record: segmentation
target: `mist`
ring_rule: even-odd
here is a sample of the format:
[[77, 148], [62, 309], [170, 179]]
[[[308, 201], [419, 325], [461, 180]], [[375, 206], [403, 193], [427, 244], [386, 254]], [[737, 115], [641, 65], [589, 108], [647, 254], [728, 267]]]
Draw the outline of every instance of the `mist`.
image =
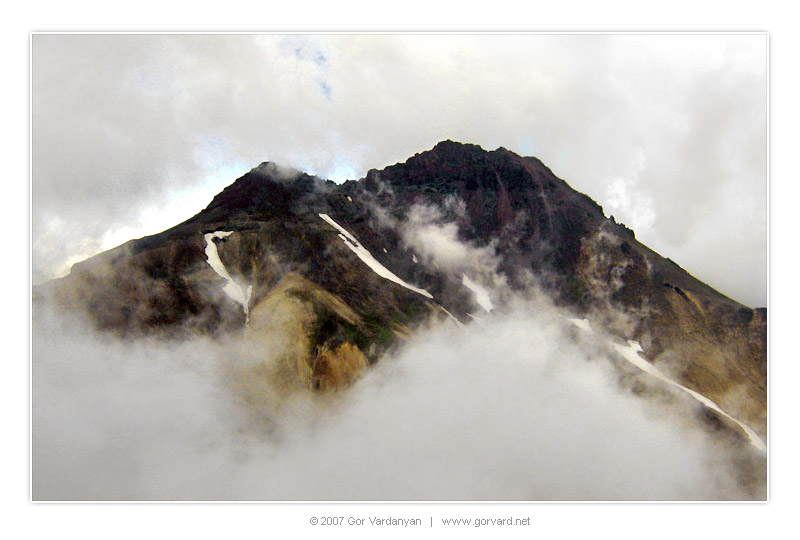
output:
[[33, 321], [33, 500], [416, 500], [720, 500], [762, 497], [763, 486], [742, 485], [733, 464], [747, 449], [723, 444], [700, 426], [697, 405], [667, 391], [647, 388], [652, 382], [615, 357], [605, 337], [580, 331], [543, 297], [533, 295], [460, 328], [451, 322], [432, 323], [390, 352], [351, 387], [335, 393], [281, 393], [266, 382], [261, 390], [277, 396], [262, 407], [246, 404], [231, 374], [256, 362], [235, 336], [214, 343], [202, 337], [178, 343], [146, 339], [127, 341], [98, 334], [71, 316], [35, 307]]

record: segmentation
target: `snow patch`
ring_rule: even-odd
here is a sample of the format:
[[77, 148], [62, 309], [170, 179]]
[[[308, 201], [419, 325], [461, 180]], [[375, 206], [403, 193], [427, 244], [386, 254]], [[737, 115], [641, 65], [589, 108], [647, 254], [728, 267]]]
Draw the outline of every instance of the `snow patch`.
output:
[[466, 274], [462, 274], [463, 279], [462, 280], [463, 285], [472, 291], [478, 304], [487, 312], [491, 312], [494, 308], [487, 291], [467, 277]]
[[[610, 342], [623, 358], [643, 371], [656, 378], [687, 393], [702, 404], [736, 423], [747, 435], [751, 444], [761, 452], [766, 452], [766, 445], [754, 431], [748, 426], [724, 411], [714, 402], [701, 394], [678, 383], [669, 378], [638, 354], [644, 350], [638, 342], [628, 339], [627, 346], [616, 343]], [[585, 331], [594, 334], [588, 319], [581, 319], [569, 318], [571, 323]]]
[[582, 330], [587, 332], [594, 335], [594, 331], [592, 330], [588, 319], [580, 319], [570, 318], [569, 321]]
[[707, 407], [715, 411], [736, 423], [747, 435], [752, 445], [762, 452], [766, 452], [766, 445], [751, 428], [725, 412], [715, 403], [701, 394], [685, 387], [667, 377], [654, 366], [639, 355], [642, 349], [639, 343], [628, 339], [627, 346], [615, 343], [612, 343], [615, 349], [628, 361], [649, 374], [670, 385], [680, 389], [687, 393]]
[[318, 216], [341, 232], [339, 236], [347, 246], [352, 251], [379, 276], [396, 283], [404, 287], [417, 293], [432, 299], [433, 297], [428, 291], [412, 286], [394, 274], [377, 261], [366, 248], [364, 248], [356, 238], [332, 219], [329, 215], [321, 213]]
[[456, 324], [459, 327], [464, 327], [464, 324], [459, 321], [455, 316], [443, 307], [439, 306]]
[[206, 242], [205, 251], [208, 263], [219, 276], [226, 280], [223, 290], [227, 295], [242, 306], [246, 317], [246, 324], [249, 323], [249, 303], [252, 293], [252, 285], [248, 286], [246, 291], [237, 283], [233, 279], [220, 259], [214, 238], [224, 238], [231, 235], [234, 231], [217, 231], [212, 233], [208, 233], [203, 236]]

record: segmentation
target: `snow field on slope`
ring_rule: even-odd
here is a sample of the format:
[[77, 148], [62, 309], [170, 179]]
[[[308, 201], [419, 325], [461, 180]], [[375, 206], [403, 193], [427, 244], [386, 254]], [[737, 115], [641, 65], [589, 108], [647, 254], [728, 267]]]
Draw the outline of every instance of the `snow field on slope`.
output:
[[468, 278], [466, 274], [462, 274], [462, 284], [474, 293], [476, 302], [487, 312], [491, 312], [494, 308], [487, 291], [483, 288]]
[[231, 235], [233, 231], [217, 231], [212, 233], [208, 233], [204, 235], [206, 243], [205, 251], [208, 263], [216, 273], [226, 281], [223, 291], [231, 298], [242, 306], [246, 317], [246, 322], [249, 322], [249, 303], [252, 292], [252, 285], [247, 287], [246, 291], [237, 283], [233, 279], [225, 267], [220, 258], [214, 238], [224, 238]]
[[[643, 350], [638, 342], [628, 339], [627, 346], [616, 343], [609, 342], [627, 361], [648, 374], [666, 383], [687, 393], [702, 404], [736, 423], [747, 435], [752, 446], [762, 452], [766, 452], [766, 445], [754, 431], [748, 426], [724, 411], [714, 402], [701, 394], [682, 385], [672, 380], [638, 354]], [[594, 333], [587, 319], [567, 319], [574, 325], [590, 333]]]
[[334, 227], [340, 232], [339, 236], [348, 248], [352, 251], [379, 276], [385, 279], [389, 280], [417, 293], [432, 299], [434, 297], [427, 291], [409, 284], [390, 271], [374, 258], [370, 252], [360, 244], [356, 238], [332, 219], [329, 215], [320, 213], [319, 216], [325, 221]]

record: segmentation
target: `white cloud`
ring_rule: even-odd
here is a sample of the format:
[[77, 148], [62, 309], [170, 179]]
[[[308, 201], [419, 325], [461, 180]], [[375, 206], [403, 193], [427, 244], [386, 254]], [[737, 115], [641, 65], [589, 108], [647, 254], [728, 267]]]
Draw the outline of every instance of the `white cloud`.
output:
[[738, 455], [699, 429], [693, 408], [680, 400], [652, 402], [627, 388], [612, 364], [603, 337], [579, 331], [541, 298], [463, 327], [445, 323], [420, 332], [392, 357], [386, 357], [348, 392], [322, 400], [305, 394], [270, 400], [269, 408], [247, 408], [227, 378], [231, 368], [254, 362], [238, 344], [197, 340], [176, 344], [151, 341], [127, 342], [96, 336], [67, 317], [50, 317], [40, 309], [34, 313], [33, 380], [33, 495], [35, 499], [131, 499], [492, 500], [728, 499], [752, 496], [737, 483], [732, 463]]
[[[736, 260], [722, 252], [706, 279], [716, 286], [729, 267], [739, 264], [750, 278], [725, 292], [752, 305], [765, 303], [766, 247], [760, 231], [765, 220], [766, 37], [762, 35], [488, 35], [168, 36], [36, 35], [33, 39], [33, 207], [34, 277], [42, 279], [73, 254], [63, 246], [93, 238], [96, 244], [106, 230], [135, 225], [143, 207], [172, 213], [168, 194], [203, 188], [208, 202], [219, 189], [202, 181], [234, 163], [249, 168], [266, 160], [327, 176], [363, 176], [366, 170], [399, 162], [448, 138], [526, 153], [530, 149], [560, 176], [604, 205], [609, 185], [623, 177], [630, 204], [618, 206], [615, 217], [628, 224], [642, 223], [641, 240], [689, 269], [698, 264], [703, 250], [686, 248], [699, 229], [720, 233], [708, 243], [719, 244], [724, 232], [743, 222], [745, 232], [737, 237], [738, 251], [751, 255]], [[753, 205], [735, 214], [720, 200], [730, 185]], [[56, 217], [66, 224], [57, 238], [45, 233], [46, 223]], [[150, 223], [142, 223], [137, 230], [153, 233]]]
[[[448, 272], [458, 273], [468, 270], [474, 270], [489, 273], [495, 272], [497, 264], [493, 245], [474, 246], [461, 240], [458, 235], [458, 224], [445, 217], [437, 207], [417, 204], [411, 207], [405, 219], [399, 226], [405, 246], [412, 250], [428, 264], [434, 265]], [[450, 207], [455, 207], [457, 213], [459, 205], [451, 202]]]

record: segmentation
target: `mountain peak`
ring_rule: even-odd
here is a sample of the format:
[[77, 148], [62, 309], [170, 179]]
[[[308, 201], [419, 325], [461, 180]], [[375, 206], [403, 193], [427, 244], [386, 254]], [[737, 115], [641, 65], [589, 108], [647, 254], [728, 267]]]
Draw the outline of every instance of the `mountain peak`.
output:
[[202, 213], [207, 218], [211, 216], [221, 220], [239, 213], [244, 213], [254, 216], [260, 215], [267, 216], [288, 215], [295, 201], [304, 196], [322, 189], [325, 181], [293, 168], [287, 167], [271, 162], [262, 162], [219, 193]]
[[[475, 308], [472, 291], [465, 283], [503, 284], [503, 295], [528, 294], [534, 281], [558, 305], [584, 318], [594, 314], [617, 339], [640, 341], [649, 359], [673, 350], [683, 355], [674, 364], [685, 386], [707, 391], [712, 400], [725, 400], [727, 391], [743, 386], [755, 397], [752, 405], [737, 412], [764, 433], [766, 318], [724, 296], [637, 241], [630, 230], [608, 218], [596, 202], [573, 189], [535, 158], [520, 156], [504, 148], [488, 152], [478, 145], [445, 140], [403, 162], [369, 172], [365, 179], [339, 185], [271, 162], [263, 162], [220, 192], [202, 212], [171, 229], [95, 257], [94, 264], [83, 264], [55, 288], [65, 306], [82, 306], [101, 328], [134, 333], [190, 331], [204, 333], [255, 332], [254, 328], [285, 322], [301, 344], [291, 365], [303, 368], [291, 377], [314, 372], [321, 388], [334, 379], [335, 366], [346, 356], [356, 365], [376, 362], [384, 351], [432, 317], [447, 317], [467, 324]], [[248, 293], [231, 300], [223, 288], [231, 284]], [[496, 311], [502, 311], [502, 295], [491, 299]], [[636, 321], [622, 328], [618, 314]]]
[[301, 176], [304, 172], [290, 167], [286, 167], [274, 162], [265, 161], [253, 168], [250, 172], [255, 174], [259, 174], [269, 179], [277, 181], [289, 181], [294, 180]]
[[431, 150], [431, 152], [438, 153], [464, 152], [475, 151], [485, 152], [485, 150], [479, 145], [472, 143], [464, 143], [450, 139], [446, 139], [436, 144]]

